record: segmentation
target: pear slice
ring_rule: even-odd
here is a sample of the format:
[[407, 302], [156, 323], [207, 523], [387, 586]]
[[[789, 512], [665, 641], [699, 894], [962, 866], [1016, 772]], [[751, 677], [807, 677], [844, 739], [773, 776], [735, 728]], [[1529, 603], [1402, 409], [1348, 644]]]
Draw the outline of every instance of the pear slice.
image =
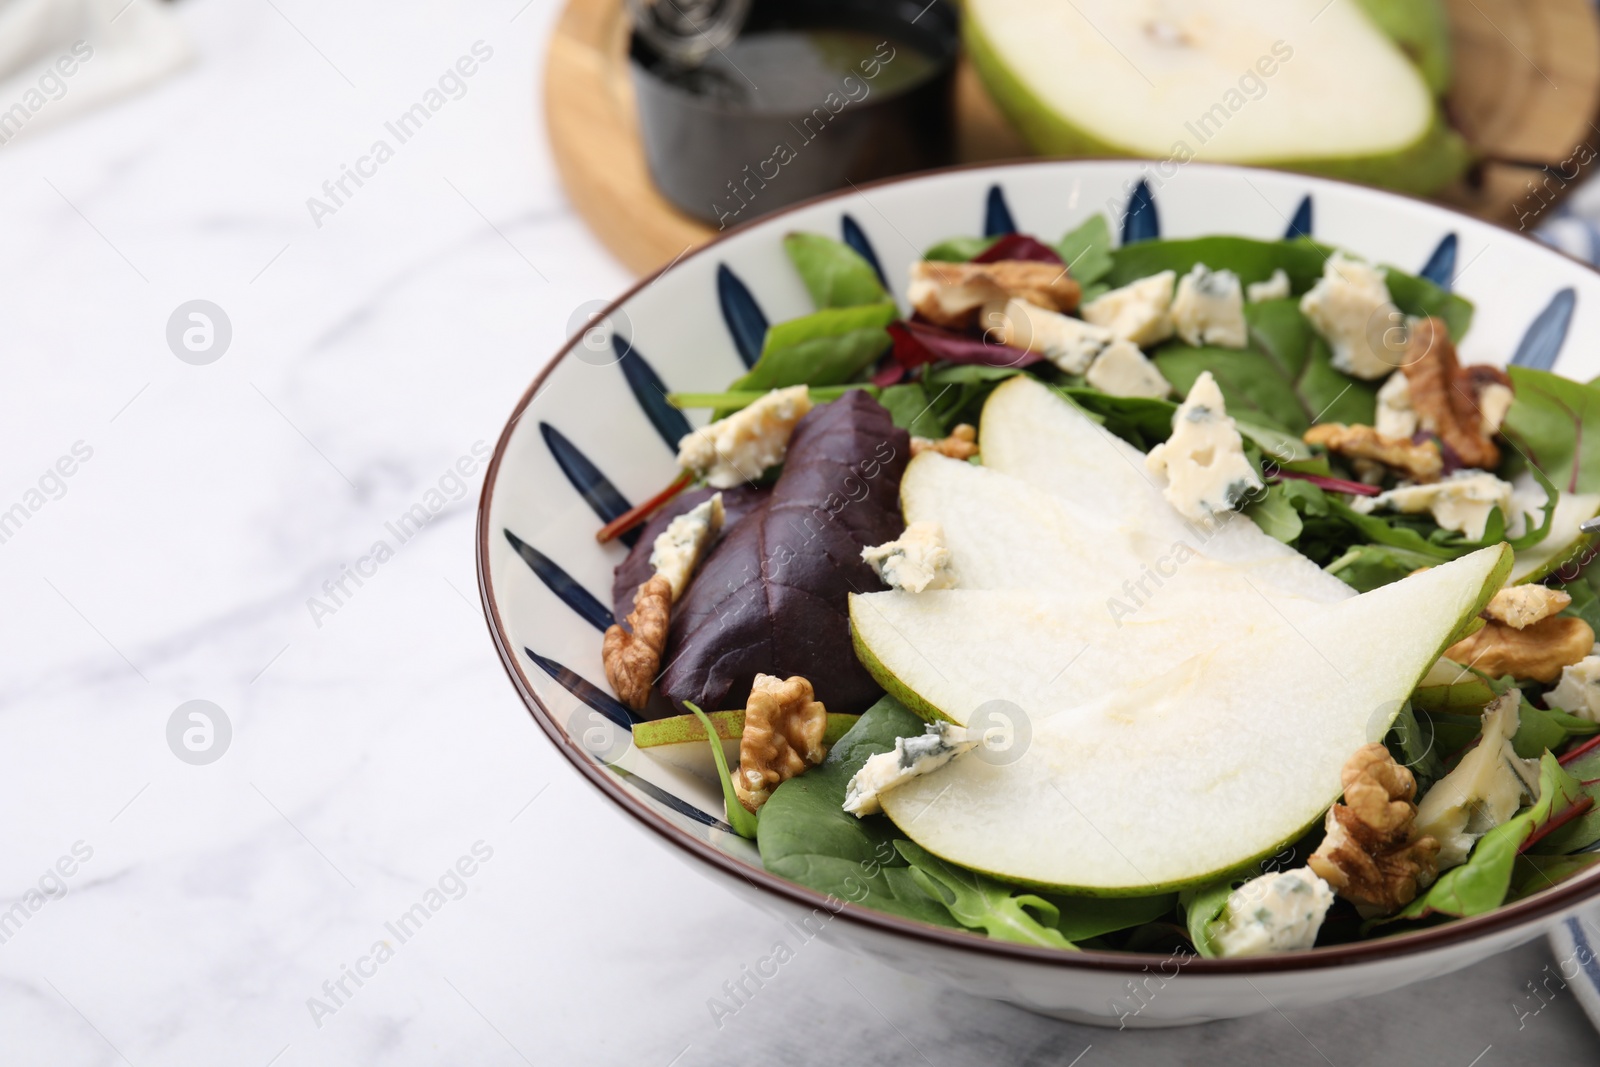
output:
[[[1182, 164], [1194, 159], [1284, 166], [1426, 193], [1459, 176], [1470, 158], [1465, 142], [1444, 123], [1431, 86], [1449, 74], [1430, 53], [1426, 77], [1361, 5], [1313, 0], [1191, 0], [1175, 5], [1152, 0], [968, 0], [963, 23], [968, 52], [992, 96], [1040, 154], [1150, 157]], [[1439, 43], [1439, 31], [1404, 13], [1383, 20], [1412, 47]]]
[[[717, 773], [704, 728], [695, 716], [691, 714], [638, 723], [631, 729], [635, 747], [661, 762], [712, 781], [716, 781]], [[730, 767], [737, 764], [746, 713], [741, 709], [713, 712], [708, 715], [722, 744], [725, 758]], [[823, 743], [831, 746], [858, 721], [860, 715], [828, 713]]]
[[[1332, 602], [1353, 596], [1353, 589], [1293, 549], [1264, 533], [1248, 517], [1234, 512], [1221, 517], [1216, 525], [1207, 529], [1186, 521], [1163, 496], [1166, 479], [1146, 470], [1144, 453], [1107, 431], [1055, 391], [1033, 379], [1019, 376], [996, 388], [982, 411], [980, 437], [984, 469], [1010, 476], [1052, 496], [1074, 516], [1083, 529], [1111, 538], [1134, 539], [1145, 546], [1135, 551], [1149, 562], [1151, 545], [1169, 547], [1182, 540], [1210, 561], [1238, 565], [1242, 574], [1258, 586], [1272, 586], [1315, 602]], [[909, 514], [917, 508], [909, 471], [901, 493]]]
[[1488, 682], [1464, 666], [1448, 659], [1441, 658], [1419, 682], [1411, 697], [1414, 708], [1429, 712], [1456, 712], [1479, 711], [1494, 698], [1495, 692]]
[[[1561, 568], [1563, 564], [1584, 551], [1594, 539], [1580, 529], [1581, 523], [1600, 514], [1600, 494], [1564, 493], [1558, 498], [1550, 529], [1545, 538], [1537, 544], [1517, 552], [1509, 580], [1513, 583], [1538, 582]], [[1541, 516], [1529, 516], [1529, 522], [1536, 522]]]
[[[971, 753], [882, 797], [884, 810], [913, 841], [947, 861], [1041, 888], [1087, 895], [1137, 895], [1197, 884], [1278, 848], [1320, 818], [1340, 792], [1339, 769], [1353, 750], [1384, 735], [1407, 696], [1458, 631], [1502, 584], [1512, 556], [1504, 545], [1488, 548], [1366, 594], [1325, 605], [1297, 620], [1236, 621], [1203, 650], [1177, 655], [1163, 649], [1193, 647], [1210, 624], [1179, 611], [1097, 636], [1102, 643], [1074, 649], [1086, 623], [1058, 594], [1042, 589], [857, 594], [851, 597], [852, 622], [863, 661], [884, 686], [928, 715], [967, 725], [983, 705], [1006, 700], [1019, 742], [1003, 761]], [[1075, 654], [1079, 665], [1064, 682], [1062, 667]], [[1236, 593], [1217, 599], [1251, 604]]]

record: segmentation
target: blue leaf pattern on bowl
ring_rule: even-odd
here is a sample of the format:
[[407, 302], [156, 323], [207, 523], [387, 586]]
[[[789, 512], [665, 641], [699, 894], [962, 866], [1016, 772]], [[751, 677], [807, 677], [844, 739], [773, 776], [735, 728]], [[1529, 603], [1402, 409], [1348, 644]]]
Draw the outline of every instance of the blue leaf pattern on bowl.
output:
[[1308, 194], [1302, 198], [1288, 226], [1283, 238], [1288, 239], [1304, 238], [1311, 239], [1313, 232], [1313, 204], [1312, 197]]
[[716, 277], [717, 291], [721, 312], [740, 358], [746, 367], [753, 367], [759, 358], [768, 327], [768, 320], [748, 288], [725, 264], [719, 264]]
[[[603, 522], [608, 522], [626, 513], [631, 506], [615, 487], [571, 441], [548, 423], [541, 422], [539, 426], [541, 434], [554, 459], [570, 482]], [[630, 547], [637, 542], [640, 532], [636, 529], [621, 535], [618, 540]]]
[[996, 184], [991, 186], [987, 193], [984, 220], [984, 237], [998, 237], [1017, 232], [1017, 228], [1000, 186]]
[[575, 672], [553, 660], [542, 656], [525, 647], [525, 654], [554, 680], [579, 700], [620, 727], [631, 730], [631, 724], [644, 720], [628, 708]]
[[683, 413], [667, 401], [665, 384], [653, 368], [627, 339], [615, 334], [612, 338], [613, 347], [619, 357], [619, 362], [630, 389], [651, 423], [674, 454], [682, 438], [691, 432], [692, 428]]
[[1576, 302], [1575, 289], [1568, 287], [1559, 291], [1533, 321], [1525, 333], [1511, 361], [1513, 365], [1548, 371], [1552, 369], [1564, 343]]
[[736, 834], [731, 825], [710, 815], [696, 807], [674, 796], [648, 780], [621, 767], [613, 764], [607, 767], [624, 779], [633, 787], [674, 811], [696, 822], [722, 831], [729, 834]]
[[1159, 214], [1148, 182], [1141, 178], [1131, 193], [1122, 226], [1122, 245], [1160, 238]]
[[1448, 292], [1453, 286], [1459, 241], [1456, 234], [1452, 232], [1443, 238], [1419, 273], [1419, 274]]
[[519, 538], [508, 528], [502, 531], [513, 548], [550, 590], [575, 612], [603, 632], [616, 622], [612, 612], [562, 569], [541, 552]]
[[844, 243], [866, 260], [876, 273], [881, 284], [888, 290], [888, 281], [873, 247], [864, 231], [850, 214], [846, 213], [841, 217], [841, 232]]

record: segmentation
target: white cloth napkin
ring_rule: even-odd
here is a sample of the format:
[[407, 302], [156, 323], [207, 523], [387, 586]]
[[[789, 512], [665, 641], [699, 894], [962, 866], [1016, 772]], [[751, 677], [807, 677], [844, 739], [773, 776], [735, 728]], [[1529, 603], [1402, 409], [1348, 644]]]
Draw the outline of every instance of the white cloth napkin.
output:
[[0, 0], [0, 145], [146, 87], [190, 62], [194, 51], [168, 8], [155, 0]]

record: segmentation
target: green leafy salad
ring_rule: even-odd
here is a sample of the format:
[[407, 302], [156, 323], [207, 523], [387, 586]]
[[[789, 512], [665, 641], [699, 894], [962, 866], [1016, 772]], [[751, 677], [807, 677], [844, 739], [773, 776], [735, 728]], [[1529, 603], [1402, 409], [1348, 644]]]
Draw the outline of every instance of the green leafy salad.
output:
[[1106, 219], [1096, 215], [1053, 244], [1028, 235], [943, 240], [912, 265], [906, 303], [897, 303], [874, 261], [823, 235], [791, 233], [784, 247], [817, 310], [768, 327], [745, 372], [719, 392], [668, 394], [670, 404], [710, 415], [679, 442], [680, 477], [654, 500], [605, 528], [633, 546], [617, 570], [603, 655], [608, 682], [635, 718], [635, 754], [721, 783], [729, 830], [754, 840], [767, 870], [847, 904], [1025, 945], [1227, 957], [1294, 951], [1397, 934], [1493, 910], [1576, 876], [1600, 857], [1600, 654], [1600, 568], [1584, 525], [1600, 512], [1600, 387], [1525, 367], [1460, 362], [1474, 307], [1436, 283], [1303, 238], [1268, 242], [1225, 236], [1114, 245]]

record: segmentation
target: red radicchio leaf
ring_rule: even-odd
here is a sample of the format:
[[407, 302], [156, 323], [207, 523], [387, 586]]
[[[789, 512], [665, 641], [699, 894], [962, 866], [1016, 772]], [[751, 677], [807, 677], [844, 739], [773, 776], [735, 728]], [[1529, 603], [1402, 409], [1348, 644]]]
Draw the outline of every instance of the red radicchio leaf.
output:
[[1323, 489], [1353, 495], [1366, 496], [1379, 496], [1382, 491], [1379, 487], [1327, 476], [1284, 470], [1280, 470], [1277, 475], [1281, 478], [1292, 478], [1307, 481]]
[[991, 343], [979, 337], [913, 321], [899, 321], [889, 325], [887, 329], [894, 341], [892, 356], [901, 366], [909, 368], [938, 360], [961, 364], [980, 364], [998, 367], [1024, 367], [1041, 361], [1043, 357], [1038, 353], [1000, 344]]
[[972, 259], [972, 263], [987, 263], [1005, 260], [1016, 260], [1065, 264], [1059, 254], [1049, 246], [1028, 235], [1013, 233], [1002, 237], [987, 249]]
[[892, 540], [905, 529], [899, 506], [900, 480], [909, 457], [909, 434], [895, 426], [886, 410], [863, 391], [855, 390], [806, 414], [795, 429], [781, 475], [766, 500], [729, 531], [709, 555], [676, 607], [658, 689], [676, 705], [688, 700], [710, 710], [744, 707], [755, 673], [806, 677], [829, 712], [861, 713], [878, 698], [882, 690], [855, 658], [848, 619], [848, 594], [883, 589], [872, 568], [861, 559], [861, 549]]

